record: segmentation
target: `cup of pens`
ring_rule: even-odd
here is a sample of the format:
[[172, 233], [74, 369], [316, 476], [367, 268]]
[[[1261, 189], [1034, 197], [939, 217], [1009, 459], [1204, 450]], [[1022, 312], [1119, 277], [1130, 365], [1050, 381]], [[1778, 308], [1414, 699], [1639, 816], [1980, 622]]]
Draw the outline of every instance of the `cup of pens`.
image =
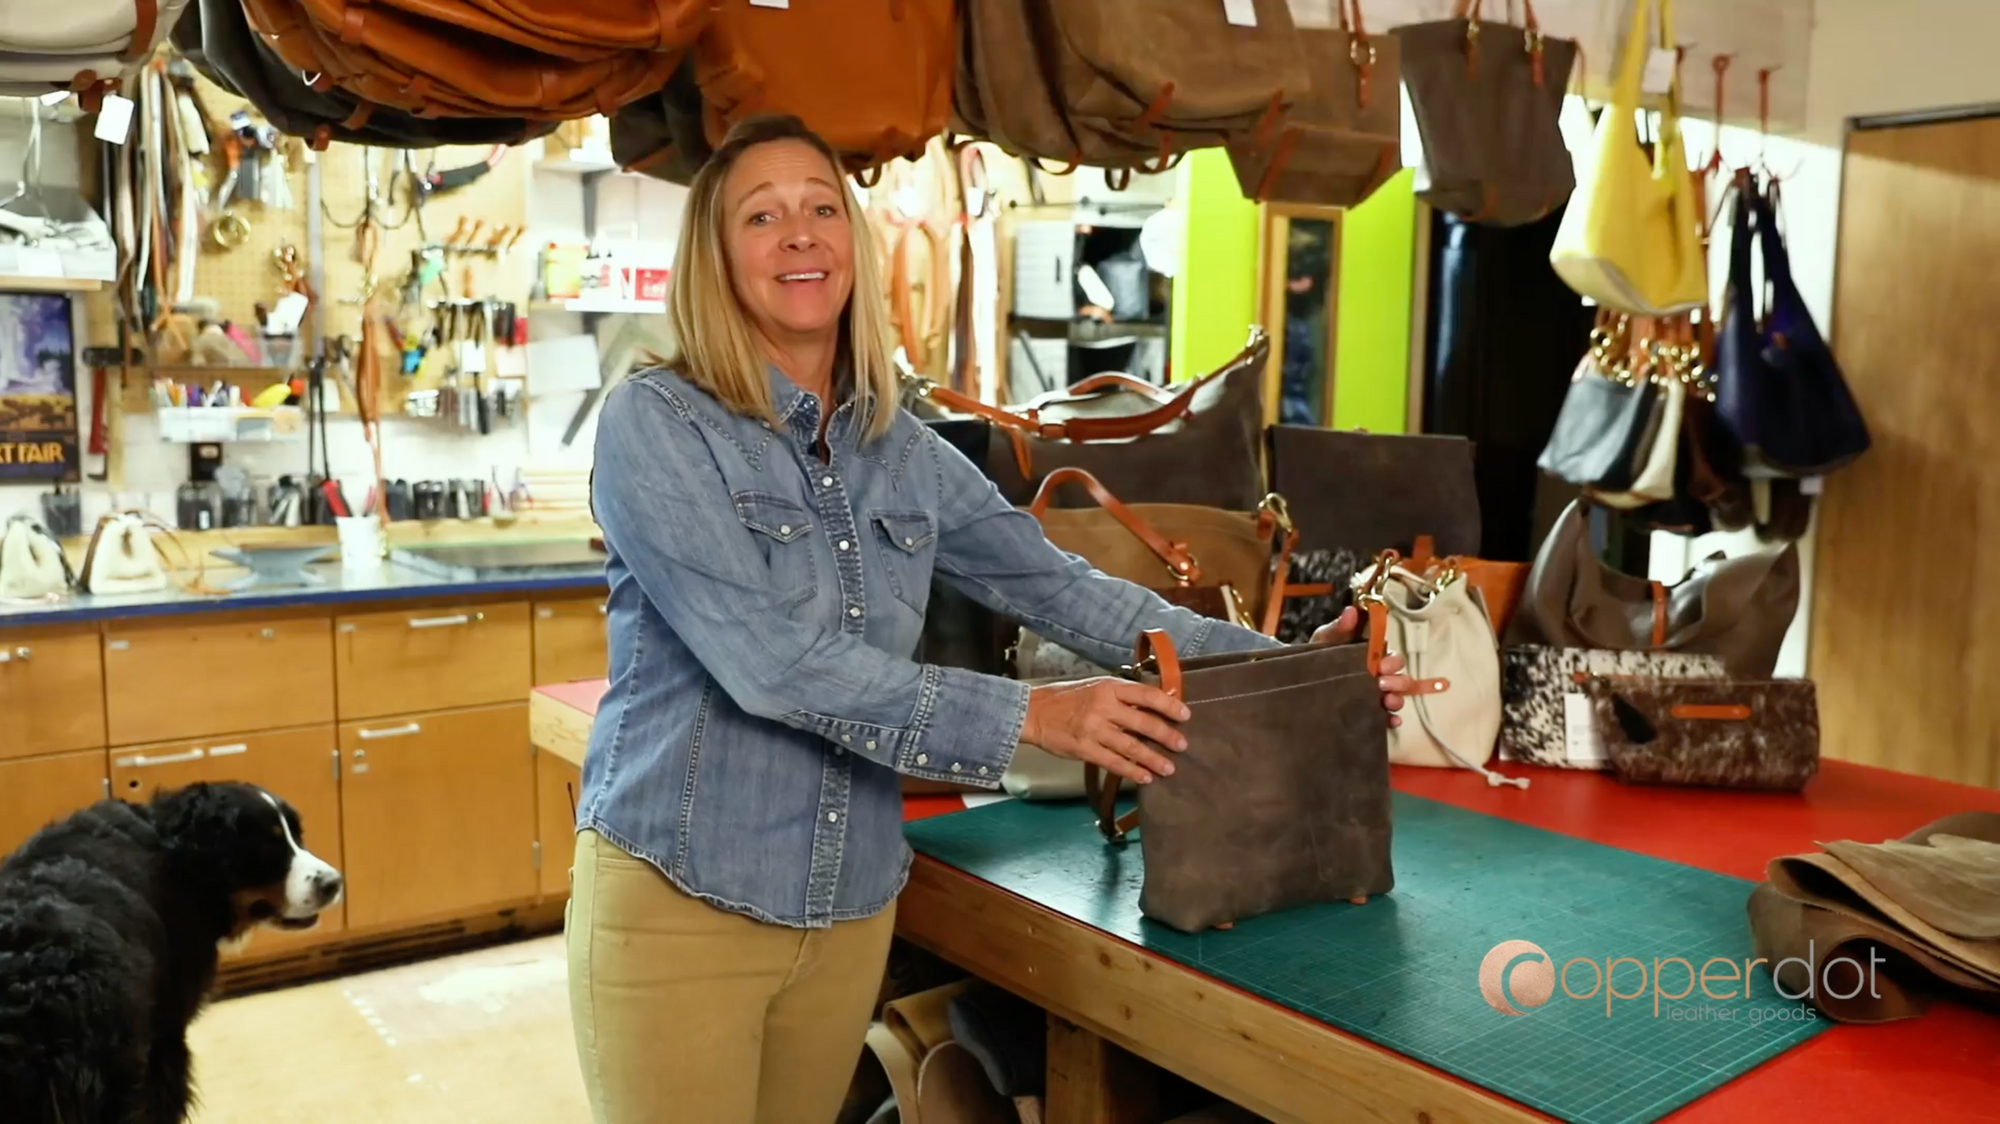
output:
[[343, 570], [362, 571], [379, 569], [386, 557], [386, 549], [379, 517], [372, 514], [365, 515], [336, 517], [335, 521]]

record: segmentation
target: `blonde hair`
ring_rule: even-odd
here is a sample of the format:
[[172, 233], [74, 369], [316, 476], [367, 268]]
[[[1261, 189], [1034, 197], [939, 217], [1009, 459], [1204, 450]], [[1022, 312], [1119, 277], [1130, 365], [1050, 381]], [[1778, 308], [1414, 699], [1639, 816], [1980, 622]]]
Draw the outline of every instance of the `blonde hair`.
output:
[[841, 320], [834, 376], [851, 390], [854, 415], [864, 444], [887, 433], [895, 418], [901, 393], [890, 342], [890, 318], [882, 288], [876, 242], [865, 214], [841, 170], [842, 164], [827, 143], [792, 115], [751, 118], [736, 125], [694, 177], [684, 214], [667, 304], [676, 350], [663, 364], [738, 414], [777, 423], [765, 355], [732, 283], [723, 235], [723, 185], [735, 161], [753, 146], [783, 140], [802, 140], [823, 154], [838, 178], [852, 238], [852, 291]]

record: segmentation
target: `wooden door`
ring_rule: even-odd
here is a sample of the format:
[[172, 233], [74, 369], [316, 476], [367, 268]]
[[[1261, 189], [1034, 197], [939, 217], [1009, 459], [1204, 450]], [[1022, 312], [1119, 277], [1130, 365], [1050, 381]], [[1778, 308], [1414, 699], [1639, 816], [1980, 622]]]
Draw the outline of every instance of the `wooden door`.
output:
[[101, 639], [95, 624], [13, 630], [0, 633], [0, 760], [106, 746], [105, 707]]
[[[150, 799], [154, 792], [198, 782], [240, 781], [261, 786], [290, 803], [300, 816], [303, 846], [339, 870], [344, 866], [335, 729], [330, 725], [254, 734], [222, 740], [163, 743], [118, 749], [111, 754], [112, 794], [134, 802]], [[323, 913], [313, 929], [295, 932], [261, 928], [245, 948], [230, 958], [254, 958], [308, 947], [334, 938], [346, 929], [344, 902]]]
[[102, 749], [34, 758], [0, 761], [0, 857], [12, 852], [31, 835], [53, 822], [104, 797], [106, 782], [106, 755]]
[[121, 746], [229, 735], [248, 731], [332, 723], [334, 719], [330, 619], [306, 618], [245, 620], [195, 625], [171, 620], [110, 624], [105, 631], [104, 668], [110, 745]]
[[343, 721], [525, 700], [532, 684], [532, 633], [527, 602], [490, 605], [432, 607], [339, 617], [335, 624], [338, 706]]
[[549, 752], [538, 751], [535, 755], [540, 876], [539, 889], [544, 900], [566, 897], [570, 891], [569, 871], [573, 861], [575, 823], [574, 802], [580, 795], [580, 771], [575, 765]]
[[599, 595], [585, 598], [538, 602], [534, 605], [533, 636], [534, 684], [538, 686], [587, 679], [605, 678], [608, 670], [605, 597]]
[[1992, 276], [2000, 251], [2000, 118], [1855, 131], [1849, 137], [1844, 164], [1832, 345], [1872, 432], [1873, 447], [1861, 460], [1829, 477], [1820, 506], [1814, 573], [1810, 675], [1817, 681], [1824, 755], [1960, 782], [2000, 787], [2000, 583], [2000, 475], [1986, 458], [2000, 441], [2000, 290]]
[[343, 828], [350, 928], [357, 930], [466, 914], [536, 898], [539, 883], [535, 865], [537, 834], [534, 763], [529, 740], [526, 702], [488, 707], [407, 715], [341, 725]]

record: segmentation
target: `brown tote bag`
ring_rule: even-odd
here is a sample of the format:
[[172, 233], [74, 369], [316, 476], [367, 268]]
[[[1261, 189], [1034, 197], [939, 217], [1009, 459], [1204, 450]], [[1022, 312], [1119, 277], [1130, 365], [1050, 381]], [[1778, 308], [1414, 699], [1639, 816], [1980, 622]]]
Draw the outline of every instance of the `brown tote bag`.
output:
[[1252, 200], [1352, 207], [1364, 201], [1401, 168], [1400, 54], [1393, 35], [1368, 35], [1358, 0], [1334, 0], [1339, 13], [1338, 27], [1299, 26], [1297, 34], [1307, 60], [1312, 83], [1287, 113], [1266, 118], [1253, 133], [1230, 140], [1227, 149], [1241, 191]]
[[[1295, 535], [1281, 496], [1269, 496], [1254, 513], [1178, 504], [1123, 504], [1085, 470], [1064, 467], [1048, 475], [1028, 511], [1040, 521], [1049, 542], [1090, 562], [1098, 571], [1153, 589], [1168, 600], [1207, 616], [1270, 634], [1276, 630], [1279, 595]], [[1072, 483], [1082, 486], [1099, 506], [1095, 508], [1051, 509], [1050, 501], [1056, 488]]]
[[1523, 0], [1527, 27], [1481, 19], [1481, 0], [1458, 0], [1453, 19], [1398, 27], [1402, 70], [1425, 155], [1416, 169], [1414, 188], [1419, 199], [1468, 221], [1508, 227], [1537, 221], [1567, 202], [1575, 188], [1574, 162], [1559, 130], [1561, 106], [1579, 52], [1577, 42], [1543, 35], [1530, 0]]
[[1139, 905], [1144, 915], [1185, 933], [1232, 926], [1237, 921], [1309, 904], [1364, 901], [1392, 890], [1391, 795], [1380, 692], [1367, 667], [1366, 645], [1307, 645], [1179, 660], [1167, 634], [1153, 629], [1140, 636], [1129, 675], [1185, 702], [1193, 716], [1180, 726], [1190, 748], [1174, 755], [1175, 773], [1137, 787], [1136, 811], [1116, 816], [1117, 787], [1087, 764], [1084, 783], [1101, 832], [1115, 844], [1139, 826], [1144, 873]]

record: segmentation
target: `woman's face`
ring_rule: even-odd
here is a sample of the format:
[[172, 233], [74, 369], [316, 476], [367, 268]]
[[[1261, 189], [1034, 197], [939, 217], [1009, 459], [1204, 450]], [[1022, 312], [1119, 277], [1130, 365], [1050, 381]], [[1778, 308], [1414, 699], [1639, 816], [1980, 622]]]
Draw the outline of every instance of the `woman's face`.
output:
[[737, 158], [722, 187], [724, 242], [736, 296], [755, 325], [768, 339], [779, 340], [835, 332], [852, 288], [852, 237], [839, 175], [825, 157], [804, 141], [789, 139], [756, 145]]

